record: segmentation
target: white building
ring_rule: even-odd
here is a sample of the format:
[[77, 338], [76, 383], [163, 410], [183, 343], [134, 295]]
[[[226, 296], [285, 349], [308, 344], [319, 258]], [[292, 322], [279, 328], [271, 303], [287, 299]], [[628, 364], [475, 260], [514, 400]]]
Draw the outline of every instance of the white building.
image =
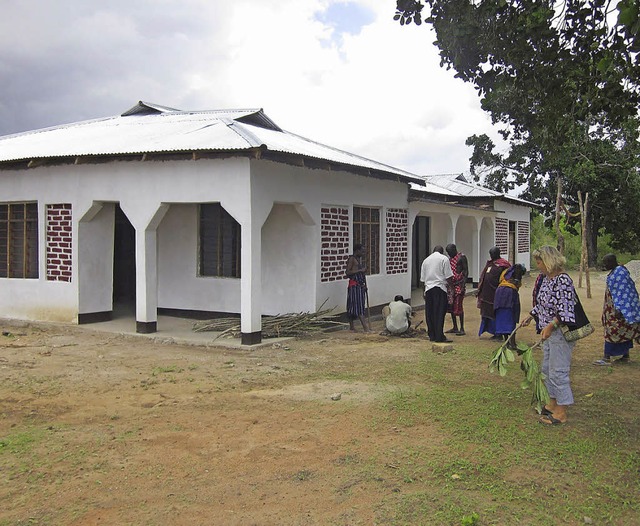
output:
[[135, 305], [137, 332], [155, 332], [158, 312], [214, 317], [218, 313], [240, 313], [243, 344], [261, 341], [261, 316], [289, 312], [315, 311], [323, 304], [344, 312], [346, 284], [343, 265], [355, 242], [365, 242], [368, 250], [370, 306], [385, 305], [396, 293], [409, 297], [421, 262], [433, 245], [453, 242], [469, 257], [471, 277], [475, 282], [492, 246], [499, 245], [512, 262], [529, 262], [529, 216], [531, 204], [471, 185], [458, 176], [425, 178], [308, 140], [282, 130], [260, 110], [201, 111], [187, 112], [141, 102], [122, 115], [0, 137], [0, 317], [82, 323], [110, 319], [116, 306]]

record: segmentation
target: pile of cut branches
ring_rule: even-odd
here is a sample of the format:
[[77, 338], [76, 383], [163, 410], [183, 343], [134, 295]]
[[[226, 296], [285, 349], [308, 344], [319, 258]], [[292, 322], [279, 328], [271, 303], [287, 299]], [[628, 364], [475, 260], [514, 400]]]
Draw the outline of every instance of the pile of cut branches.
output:
[[[333, 327], [342, 327], [348, 325], [335, 320], [336, 316], [330, 314], [334, 309], [328, 309], [322, 310], [322, 305], [319, 311], [313, 312], [307, 312], [280, 314], [273, 316], [262, 316], [262, 336], [266, 338], [306, 335], [310, 333], [323, 331]], [[197, 332], [211, 331], [220, 333], [213, 340], [223, 337], [238, 337], [241, 332], [240, 318], [236, 317], [224, 317], [215, 319], [194, 322], [193, 330]]]

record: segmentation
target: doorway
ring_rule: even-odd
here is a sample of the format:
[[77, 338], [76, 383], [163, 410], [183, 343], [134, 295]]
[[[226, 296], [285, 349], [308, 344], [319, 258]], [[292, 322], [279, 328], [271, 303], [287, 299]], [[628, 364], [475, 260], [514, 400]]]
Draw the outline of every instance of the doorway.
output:
[[135, 230], [134, 228], [118, 204], [115, 208], [114, 247], [113, 286], [113, 300], [114, 306], [130, 306], [135, 307], [136, 291], [136, 272], [135, 249]]
[[430, 217], [424, 216], [417, 216], [414, 221], [412, 238], [413, 254], [412, 279], [412, 288], [420, 288], [420, 275], [422, 262], [428, 255], [430, 244]]

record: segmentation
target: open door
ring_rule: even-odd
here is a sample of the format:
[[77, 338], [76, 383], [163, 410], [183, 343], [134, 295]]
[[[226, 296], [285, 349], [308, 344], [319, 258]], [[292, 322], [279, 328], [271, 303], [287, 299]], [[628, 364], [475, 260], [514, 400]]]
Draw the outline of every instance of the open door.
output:
[[118, 204], [115, 208], [114, 243], [113, 288], [113, 300], [114, 306], [131, 308], [135, 310], [136, 288], [135, 232], [134, 228]]

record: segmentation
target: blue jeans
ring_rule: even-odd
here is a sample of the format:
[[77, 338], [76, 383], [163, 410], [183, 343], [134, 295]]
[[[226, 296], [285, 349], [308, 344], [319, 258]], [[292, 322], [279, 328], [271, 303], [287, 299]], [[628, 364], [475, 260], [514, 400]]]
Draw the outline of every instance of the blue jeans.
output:
[[575, 346], [575, 342], [567, 342], [559, 329], [555, 329], [551, 334], [550, 339], [543, 341], [543, 356], [542, 371], [546, 377], [545, 384], [551, 398], [555, 399], [559, 405], [569, 405], [573, 404], [574, 400], [570, 384], [569, 376], [572, 353]]

